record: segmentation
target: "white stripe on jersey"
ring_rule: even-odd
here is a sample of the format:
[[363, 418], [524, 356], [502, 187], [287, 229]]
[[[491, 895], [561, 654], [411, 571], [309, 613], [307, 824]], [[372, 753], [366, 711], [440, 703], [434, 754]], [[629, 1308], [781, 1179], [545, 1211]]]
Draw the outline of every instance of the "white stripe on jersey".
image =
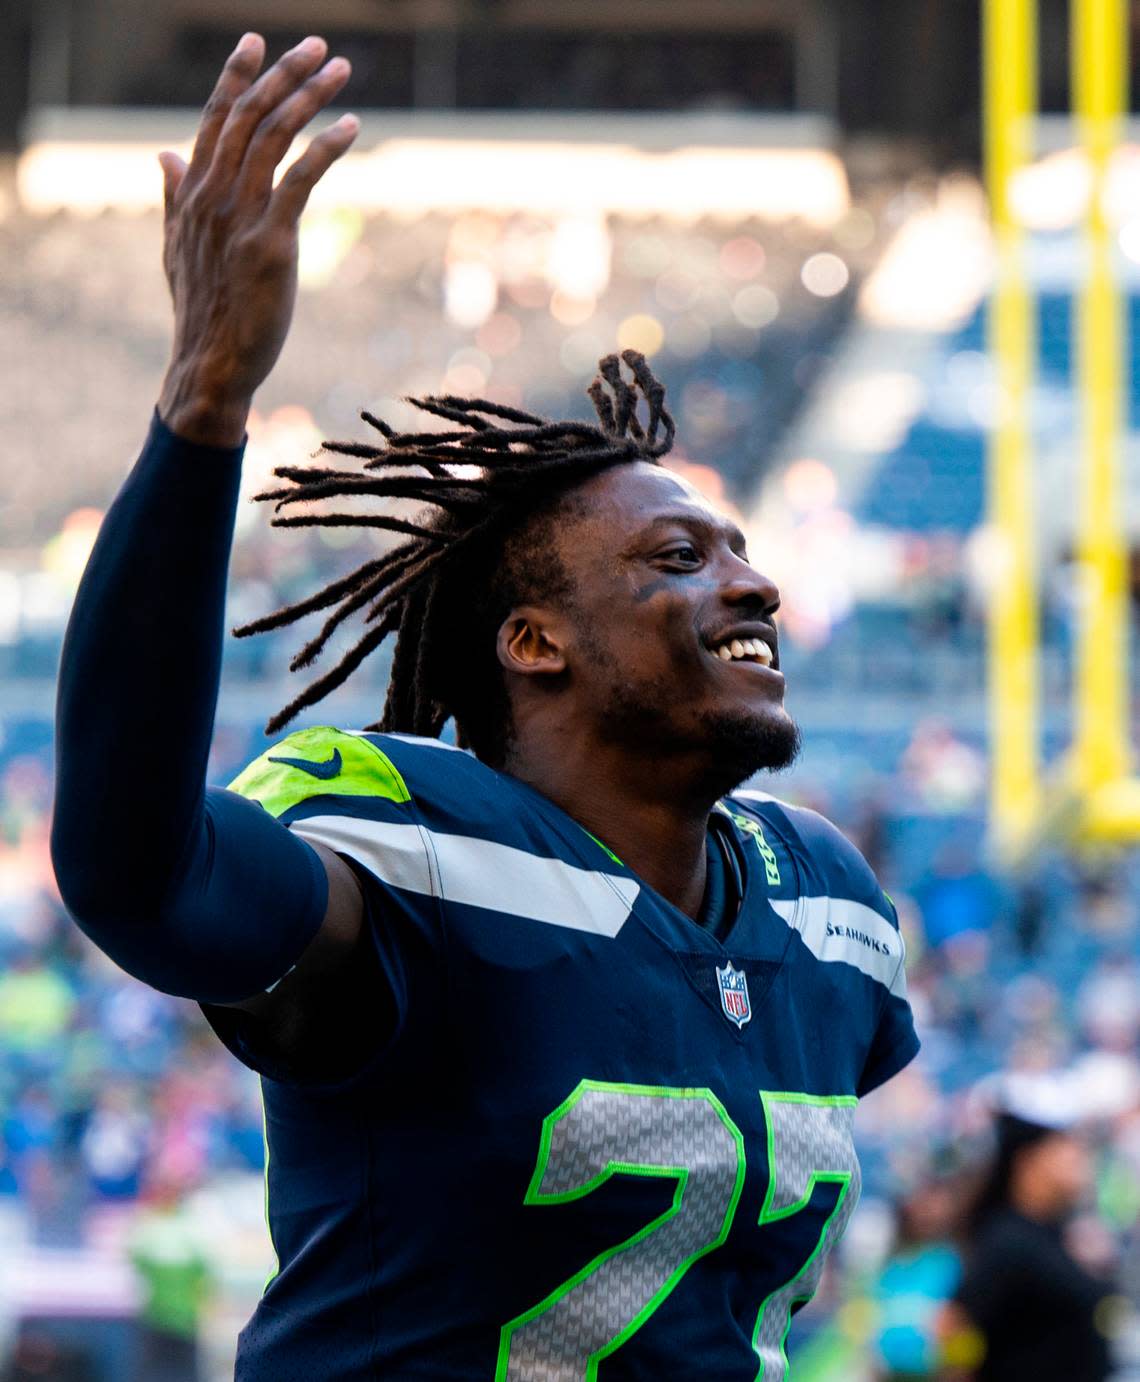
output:
[[341, 816], [316, 816], [295, 821], [291, 827], [295, 834], [354, 858], [379, 879], [396, 888], [548, 924], [610, 937], [616, 937], [627, 919], [641, 887], [631, 878], [597, 872], [483, 839], [428, 831], [414, 824], [401, 824]]
[[902, 937], [889, 922], [871, 907], [853, 900], [823, 896], [789, 899], [769, 899], [770, 905], [790, 926], [794, 927], [813, 954], [821, 961], [849, 963], [887, 987], [892, 994], [905, 1000], [907, 995]]

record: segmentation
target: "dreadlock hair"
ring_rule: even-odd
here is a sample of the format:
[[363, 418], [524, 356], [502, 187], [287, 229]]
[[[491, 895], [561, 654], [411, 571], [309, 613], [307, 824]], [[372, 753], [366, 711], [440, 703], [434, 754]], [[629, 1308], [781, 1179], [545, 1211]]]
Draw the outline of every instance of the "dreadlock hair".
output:
[[[623, 378], [617, 354], [604, 357], [588, 390], [598, 423], [548, 420], [488, 401], [444, 395], [408, 399], [419, 410], [459, 426], [459, 431], [400, 433], [365, 410], [360, 415], [383, 437], [382, 445], [326, 441], [320, 453], [363, 460], [360, 471], [325, 466], [277, 467], [273, 474], [288, 483], [255, 496], [274, 505], [274, 527], [373, 527], [402, 535], [406, 540], [308, 597], [234, 630], [238, 638], [282, 627], [316, 611], [331, 610], [319, 631], [293, 658], [291, 671], [312, 665], [343, 621], [363, 610], [364, 632], [337, 664], [315, 679], [265, 725], [271, 735], [342, 683], [390, 634], [395, 636], [392, 671], [383, 715], [370, 729], [437, 737], [448, 719], [455, 718], [460, 743], [494, 766], [502, 765], [511, 736], [509, 699], [494, 640], [509, 609], [526, 600], [571, 599], [573, 590], [553, 548], [554, 527], [575, 487], [608, 468], [639, 460], [657, 461], [672, 448], [675, 427], [665, 404], [665, 391], [640, 352], [625, 350], [621, 357], [633, 375], [632, 385]], [[363, 496], [419, 503], [412, 519], [386, 513], [282, 512], [300, 503]], [[649, 409], [644, 426], [636, 414], [642, 398]]]

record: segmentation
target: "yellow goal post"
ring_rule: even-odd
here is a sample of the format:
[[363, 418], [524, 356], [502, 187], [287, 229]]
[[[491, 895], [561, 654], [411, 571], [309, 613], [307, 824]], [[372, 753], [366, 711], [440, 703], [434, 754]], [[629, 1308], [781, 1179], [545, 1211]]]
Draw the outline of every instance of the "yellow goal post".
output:
[[1075, 380], [1079, 398], [1078, 499], [1075, 542], [1078, 623], [1075, 649], [1072, 748], [1064, 763], [1048, 770], [1042, 760], [1039, 601], [1031, 408], [1037, 356], [1034, 299], [1026, 262], [1026, 233], [1016, 210], [1017, 175], [1033, 160], [1037, 109], [1037, 0], [983, 0], [985, 163], [996, 249], [996, 276], [989, 321], [989, 346], [998, 376], [998, 417], [990, 437], [987, 471], [987, 522], [995, 540], [995, 580], [989, 603], [988, 686], [992, 769], [990, 815], [992, 842], [1006, 858], [1020, 856], [1046, 835], [1060, 833], [1077, 842], [1126, 842], [1140, 839], [1140, 778], [1132, 776], [1128, 688], [1129, 568], [1122, 465], [1126, 396], [1124, 308], [1106, 196], [1111, 159], [1122, 139], [1127, 108], [1128, 14], [1126, 0], [1071, 0], [1071, 68], [1076, 137], [1090, 172], [1076, 323]]

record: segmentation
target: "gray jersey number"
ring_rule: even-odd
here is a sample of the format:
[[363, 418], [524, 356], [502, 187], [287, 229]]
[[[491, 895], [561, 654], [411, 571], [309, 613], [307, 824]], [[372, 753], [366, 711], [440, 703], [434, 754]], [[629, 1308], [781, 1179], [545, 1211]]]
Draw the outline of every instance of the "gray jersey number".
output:
[[628, 1240], [600, 1254], [535, 1307], [508, 1323], [502, 1330], [496, 1382], [587, 1382], [596, 1377], [599, 1361], [621, 1346], [656, 1310], [696, 1259], [720, 1245], [726, 1239], [743, 1184], [745, 1165], [743, 1137], [711, 1090], [609, 1084], [585, 1080], [544, 1123], [538, 1164], [525, 1201], [534, 1204], [562, 1203], [590, 1193], [615, 1173], [675, 1178], [676, 1188], [671, 1207]]
[[[677, 1181], [672, 1207], [624, 1242], [601, 1253], [539, 1303], [502, 1327], [495, 1382], [595, 1382], [599, 1364], [645, 1323], [697, 1259], [721, 1245], [727, 1238], [741, 1193], [746, 1169], [743, 1136], [711, 1090], [630, 1085], [583, 1080], [568, 1099], [544, 1121], [537, 1166], [524, 1201], [529, 1204], [560, 1204], [588, 1194], [616, 1173], [668, 1177]], [[760, 1227], [804, 1210], [817, 1184], [835, 1182], [841, 1191], [810, 1255], [793, 1277], [762, 1301], [753, 1338], [759, 1361], [758, 1382], [782, 1382], [788, 1368], [784, 1346], [794, 1306], [814, 1294], [827, 1252], [840, 1237], [859, 1196], [859, 1169], [851, 1137], [855, 1098], [762, 1092], [768, 1143], [769, 1184], [759, 1221]]]
[[852, 1097], [815, 1097], [799, 1093], [761, 1093], [768, 1132], [769, 1184], [759, 1220], [760, 1227], [803, 1211], [818, 1184], [831, 1182], [840, 1186], [837, 1202], [824, 1223], [815, 1246], [798, 1274], [763, 1300], [752, 1339], [761, 1363], [756, 1382], [783, 1382], [788, 1368], [784, 1346], [794, 1306], [810, 1299], [817, 1288], [827, 1254], [841, 1236], [859, 1198], [861, 1178], [851, 1133], [857, 1100]]

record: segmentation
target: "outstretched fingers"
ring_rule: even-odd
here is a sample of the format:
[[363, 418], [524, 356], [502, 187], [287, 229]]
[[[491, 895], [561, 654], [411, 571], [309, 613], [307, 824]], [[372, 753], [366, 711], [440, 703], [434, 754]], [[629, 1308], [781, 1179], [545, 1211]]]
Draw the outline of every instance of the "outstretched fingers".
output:
[[261, 120], [250, 141], [241, 173], [239, 196], [244, 200], [262, 203], [270, 196], [275, 169], [298, 135], [322, 109], [326, 107], [344, 87], [351, 73], [350, 63], [341, 56], [328, 61], [292, 94]]
[[350, 70], [343, 58], [326, 63], [327, 46], [322, 39], [309, 38], [258, 77], [264, 49], [260, 39], [240, 44], [218, 85], [203, 124], [194, 158], [198, 180], [186, 189], [191, 172], [173, 152], [162, 155], [167, 211], [164, 240], [164, 265], [175, 303], [176, 350], [161, 398], [164, 419], [176, 418], [195, 436], [229, 441], [239, 439], [251, 399], [274, 365], [289, 328], [297, 287], [298, 217], [313, 183], [350, 146], [359, 124], [348, 116], [318, 137], [285, 178], [280, 202], [273, 191], [274, 170], [296, 133], [343, 87]]
[[242, 37], [225, 64], [214, 89], [204, 109], [196, 136], [191, 159], [187, 172], [192, 182], [202, 177], [210, 166], [220, 134], [235, 103], [251, 86], [257, 78], [265, 55], [265, 42], [257, 33], [247, 33]]
[[311, 141], [305, 152], [289, 167], [271, 196], [269, 206], [269, 216], [279, 224], [292, 225], [299, 219], [313, 188], [330, 166], [347, 151], [359, 131], [359, 119], [354, 115], [345, 115]]
[[328, 46], [320, 37], [310, 36], [285, 54], [233, 102], [215, 144], [211, 170], [224, 183], [231, 183], [238, 174], [252, 139], [262, 121], [271, 116], [324, 63]]

